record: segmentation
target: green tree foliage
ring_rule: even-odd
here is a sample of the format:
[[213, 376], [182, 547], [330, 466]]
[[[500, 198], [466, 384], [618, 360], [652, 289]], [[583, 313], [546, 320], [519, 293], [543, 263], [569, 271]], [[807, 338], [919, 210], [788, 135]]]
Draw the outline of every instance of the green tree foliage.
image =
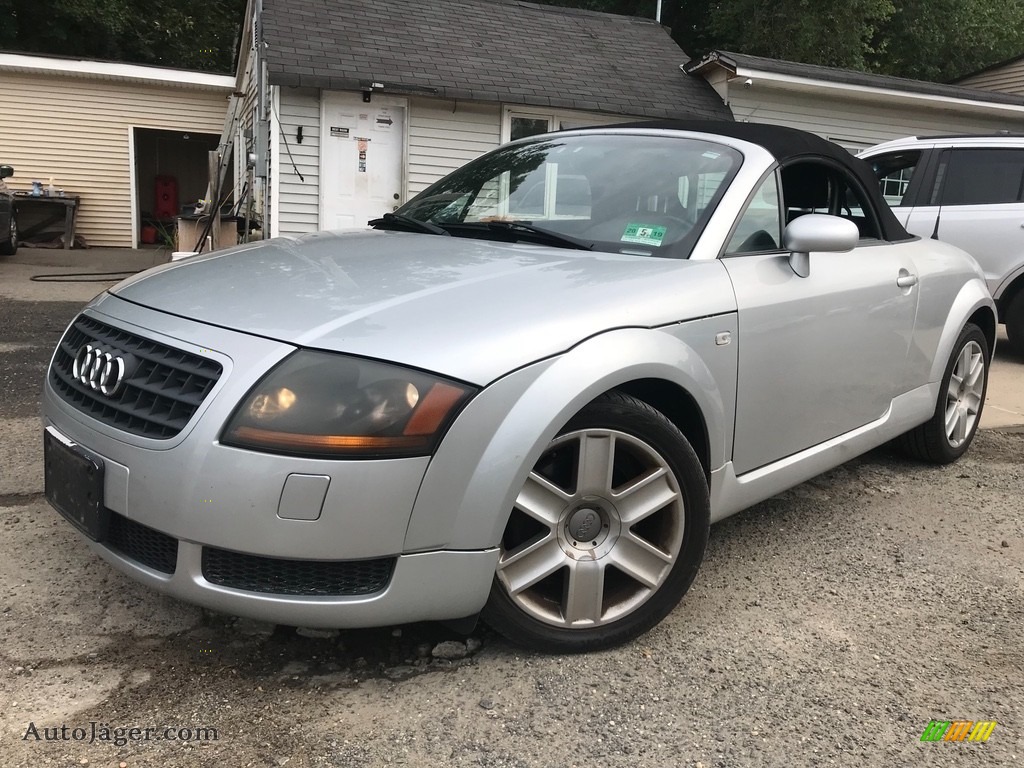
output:
[[[671, 28], [673, 38], [692, 57], [717, 49], [787, 60], [942, 82], [951, 80], [992, 64], [1024, 54], [1024, 0], [663, 0], [662, 23]], [[549, 4], [654, 18], [657, 0], [538, 0]]]
[[245, 0], [0, 0], [0, 50], [71, 56], [231, 73], [245, 8]]
[[[713, 49], [945, 82], [996, 62], [1024, 54], [1024, 0], [662, 0], [662, 22], [672, 29], [672, 36], [689, 55], [699, 56]], [[247, 0], [0, 0], [0, 49], [124, 61], [230, 73]], [[654, 18], [657, 0], [534, 0], [546, 4]]]
[[721, 42], [718, 47], [766, 57], [863, 70], [867, 68], [868, 57], [875, 53], [873, 46], [879, 25], [891, 16], [894, 10], [891, 0], [775, 0], [771, 3], [760, 0], [734, 0], [713, 5], [710, 11], [709, 34]]
[[895, 11], [885, 25], [877, 31], [873, 47], [875, 52], [868, 56], [869, 69], [882, 73], [942, 82], [949, 81], [990, 65], [1024, 54], [1024, 2], [1020, 0], [894, 0]]

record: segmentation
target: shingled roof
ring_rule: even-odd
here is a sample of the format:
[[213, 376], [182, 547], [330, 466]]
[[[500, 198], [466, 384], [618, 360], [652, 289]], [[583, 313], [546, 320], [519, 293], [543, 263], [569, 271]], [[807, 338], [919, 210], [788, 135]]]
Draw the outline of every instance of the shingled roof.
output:
[[513, 0], [263, 0], [262, 28], [270, 84], [285, 86], [304, 86], [335, 90], [362, 90], [374, 83], [383, 83], [383, 92], [418, 93], [449, 99], [492, 101], [650, 117], [732, 119], [730, 111], [703, 78], [687, 76], [679, 68], [688, 57], [655, 20], [546, 6]]

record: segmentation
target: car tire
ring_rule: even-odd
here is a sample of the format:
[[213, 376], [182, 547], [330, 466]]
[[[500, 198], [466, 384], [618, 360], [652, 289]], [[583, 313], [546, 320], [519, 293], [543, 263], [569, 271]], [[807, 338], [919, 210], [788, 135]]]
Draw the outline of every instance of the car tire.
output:
[[0, 255], [7, 256], [11, 256], [16, 254], [18, 247], [18, 233], [16, 220], [12, 212], [9, 227], [9, 239], [0, 245]]
[[1004, 319], [1009, 345], [1011, 349], [1016, 355], [1024, 357], [1024, 287], [1012, 299], [1007, 306]]
[[988, 340], [978, 326], [968, 323], [960, 333], [944, 372], [940, 387], [935, 413], [928, 421], [902, 436], [901, 443], [906, 453], [914, 458], [931, 463], [946, 464], [957, 460], [970, 446], [979, 425], [986, 395], [990, 356]]
[[676, 606], [691, 585], [704, 556], [710, 523], [709, 489], [703, 467], [689, 442], [673, 423], [649, 405], [621, 392], [609, 392], [589, 404], [570, 420], [543, 453], [520, 492], [501, 541], [501, 555], [483, 617], [489, 625], [514, 643], [544, 652], [584, 652], [610, 647], [634, 638], [658, 623]]

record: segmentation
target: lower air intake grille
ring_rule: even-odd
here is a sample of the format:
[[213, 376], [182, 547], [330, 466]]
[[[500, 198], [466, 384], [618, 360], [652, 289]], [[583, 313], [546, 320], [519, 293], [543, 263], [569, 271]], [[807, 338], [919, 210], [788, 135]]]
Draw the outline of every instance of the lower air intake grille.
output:
[[111, 513], [110, 527], [107, 538], [103, 543], [120, 554], [154, 570], [173, 575], [176, 568], [178, 541], [174, 538], [115, 513]]
[[294, 560], [262, 557], [213, 548], [204, 548], [202, 558], [202, 571], [205, 579], [214, 584], [246, 591], [286, 595], [327, 596], [365, 595], [383, 590], [390, 580], [395, 558], [353, 561]]

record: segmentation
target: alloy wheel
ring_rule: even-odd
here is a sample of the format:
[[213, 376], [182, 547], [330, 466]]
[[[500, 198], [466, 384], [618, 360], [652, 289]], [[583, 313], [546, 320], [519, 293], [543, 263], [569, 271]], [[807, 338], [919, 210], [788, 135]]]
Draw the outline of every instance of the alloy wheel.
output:
[[555, 439], [530, 474], [518, 496], [504, 538], [496, 575], [516, 607], [544, 623], [565, 628], [594, 627], [613, 622], [642, 606], [665, 581], [680, 554], [684, 537], [685, 507], [679, 484], [666, 459], [651, 445], [638, 437], [611, 429], [585, 429], [567, 433]]
[[969, 341], [961, 350], [953, 367], [947, 389], [945, 416], [945, 433], [951, 447], [958, 448], [972, 435], [981, 409], [985, 383], [985, 357], [980, 345], [974, 341]]

